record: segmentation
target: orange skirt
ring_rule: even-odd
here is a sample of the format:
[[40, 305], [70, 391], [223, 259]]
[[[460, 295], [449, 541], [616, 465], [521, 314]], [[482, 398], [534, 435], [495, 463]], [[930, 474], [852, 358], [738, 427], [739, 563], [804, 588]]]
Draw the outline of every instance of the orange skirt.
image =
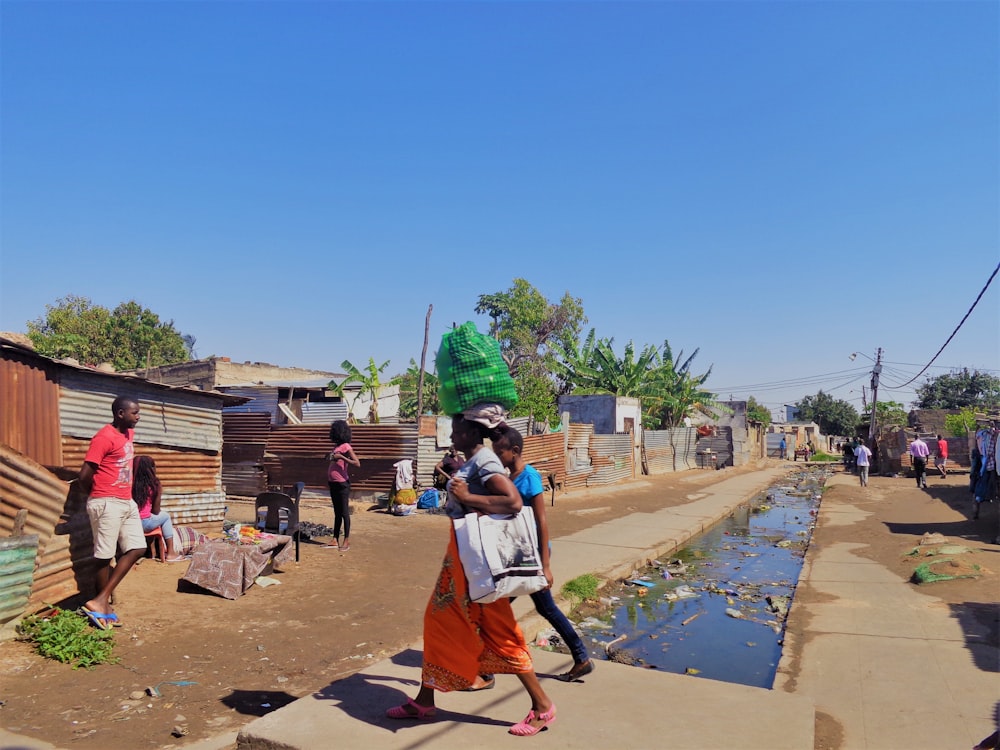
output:
[[477, 675], [529, 673], [533, 671], [532, 661], [522, 631], [517, 623], [508, 598], [485, 604], [475, 604], [469, 599], [466, 580], [459, 556], [455, 532], [452, 528], [441, 572], [425, 612], [424, 621], [424, 647], [422, 679], [424, 685], [442, 691], [462, 690], [472, 685]]

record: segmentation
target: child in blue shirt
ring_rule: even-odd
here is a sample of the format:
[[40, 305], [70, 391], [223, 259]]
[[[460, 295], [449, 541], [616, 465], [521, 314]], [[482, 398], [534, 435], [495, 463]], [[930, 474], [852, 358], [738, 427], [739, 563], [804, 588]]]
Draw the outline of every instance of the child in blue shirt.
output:
[[550, 588], [530, 595], [537, 612], [550, 623], [570, 649], [574, 662], [571, 670], [558, 676], [558, 679], [568, 682], [576, 681], [592, 672], [595, 668], [579, 635], [563, 612], [556, 606], [551, 593], [553, 578], [550, 568], [550, 550], [547, 520], [543, 496], [544, 492], [541, 476], [535, 468], [525, 462], [523, 458], [523, 438], [516, 429], [506, 426], [501, 428], [501, 435], [493, 441], [493, 450], [510, 473], [511, 480], [520, 493], [523, 503], [532, 508], [536, 521], [540, 556], [544, 572]]

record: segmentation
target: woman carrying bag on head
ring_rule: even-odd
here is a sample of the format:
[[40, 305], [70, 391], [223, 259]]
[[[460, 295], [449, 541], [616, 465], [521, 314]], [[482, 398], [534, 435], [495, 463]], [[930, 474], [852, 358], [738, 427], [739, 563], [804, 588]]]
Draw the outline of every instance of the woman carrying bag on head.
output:
[[[485, 604], [473, 603], [469, 597], [467, 580], [460, 559], [455, 531], [452, 527], [442, 568], [424, 615], [424, 651], [421, 686], [415, 698], [386, 711], [388, 718], [426, 720], [436, 717], [435, 691], [491, 689], [496, 679], [483, 680], [479, 675], [516, 674], [531, 699], [531, 709], [525, 719], [510, 728], [509, 733], [520, 736], [530, 736], [542, 731], [555, 720], [556, 706], [543, 690], [534, 671], [525, 639], [511, 608], [510, 600], [504, 598]], [[452, 443], [467, 459], [448, 485], [448, 513], [454, 517], [462, 517], [470, 511], [492, 514], [513, 514], [520, 511], [523, 501], [496, 455], [484, 445], [485, 438], [497, 436], [506, 413], [497, 404], [480, 404], [453, 418]]]

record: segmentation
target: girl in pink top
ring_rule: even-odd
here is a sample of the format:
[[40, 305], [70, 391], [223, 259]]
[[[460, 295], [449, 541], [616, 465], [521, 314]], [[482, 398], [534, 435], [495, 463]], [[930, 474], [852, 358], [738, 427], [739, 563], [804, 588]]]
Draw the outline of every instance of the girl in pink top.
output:
[[178, 562], [186, 559], [176, 553], [174, 543], [174, 531], [169, 514], [161, 509], [162, 485], [156, 474], [155, 462], [150, 456], [136, 456], [133, 461], [132, 477], [133, 475], [132, 496], [139, 509], [139, 515], [144, 533], [150, 532], [157, 528], [161, 528], [166, 547], [166, 562]]
[[[350, 532], [350, 483], [348, 466], [360, 467], [360, 462], [350, 445], [351, 431], [346, 421], [338, 420], [331, 424], [330, 439], [333, 444], [333, 451], [329, 454], [328, 483], [335, 516], [333, 541], [325, 548], [336, 548], [343, 552], [350, 550], [349, 536]], [[344, 532], [343, 542], [339, 542], [341, 526]]]

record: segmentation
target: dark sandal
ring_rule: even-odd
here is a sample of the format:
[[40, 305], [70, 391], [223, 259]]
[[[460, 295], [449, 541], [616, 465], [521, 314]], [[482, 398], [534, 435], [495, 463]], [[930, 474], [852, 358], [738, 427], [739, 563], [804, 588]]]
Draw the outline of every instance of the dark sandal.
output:
[[566, 682], [571, 682], [580, 681], [581, 678], [592, 673], [596, 668], [592, 660], [588, 659], [587, 661], [579, 664], [575, 664], [571, 670], [565, 673], [558, 675], [557, 679]]

